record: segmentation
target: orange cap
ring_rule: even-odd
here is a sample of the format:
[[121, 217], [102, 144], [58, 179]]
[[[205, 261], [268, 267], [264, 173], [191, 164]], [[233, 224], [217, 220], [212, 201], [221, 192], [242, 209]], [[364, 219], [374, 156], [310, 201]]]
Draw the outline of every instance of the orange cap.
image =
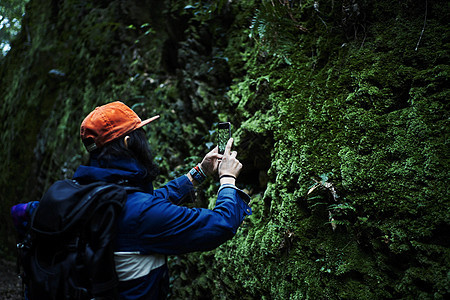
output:
[[134, 130], [142, 127], [159, 118], [159, 115], [153, 117], [143, 121], [139, 117], [133, 110], [123, 103], [119, 101], [117, 101], [98, 107], [87, 116], [83, 121], [81, 125], [80, 132], [81, 138], [87, 150], [90, 152], [103, 146], [107, 143]]

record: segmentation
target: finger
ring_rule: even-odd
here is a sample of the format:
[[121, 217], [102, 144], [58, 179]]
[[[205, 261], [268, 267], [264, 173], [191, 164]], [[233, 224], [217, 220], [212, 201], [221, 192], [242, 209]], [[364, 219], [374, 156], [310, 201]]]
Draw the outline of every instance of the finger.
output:
[[216, 153], [208, 153], [208, 157], [211, 158], [221, 159], [223, 156], [222, 154]]
[[216, 146], [216, 147], [211, 150], [211, 151], [207, 153], [207, 156], [211, 155], [215, 153], [218, 153], [218, 146]]
[[227, 143], [225, 148], [224, 155], [230, 155], [231, 149], [233, 142], [233, 138], [230, 138]]
[[230, 155], [231, 157], [236, 158], [237, 154], [237, 151], [232, 151]]

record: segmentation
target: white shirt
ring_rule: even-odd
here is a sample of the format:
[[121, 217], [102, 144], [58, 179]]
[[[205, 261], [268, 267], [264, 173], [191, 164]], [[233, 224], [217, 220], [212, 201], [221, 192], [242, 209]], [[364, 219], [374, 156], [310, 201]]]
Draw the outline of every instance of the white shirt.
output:
[[166, 256], [161, 254], [145, 255], [141, 255], [140, 252], [114, 252], [115, 266], [118, 277], [120, 281], [126, 281], [139, 278], [149, 274], [151, 271], [164, 265], [166, 261]]

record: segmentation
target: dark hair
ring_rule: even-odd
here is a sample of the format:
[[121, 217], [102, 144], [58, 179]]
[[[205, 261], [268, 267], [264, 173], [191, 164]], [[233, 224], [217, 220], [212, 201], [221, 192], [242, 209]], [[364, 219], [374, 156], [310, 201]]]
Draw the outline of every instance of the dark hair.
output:
[[[136, 159], [139, 164], [146, 168], [147, 174], [144, 179], [145, 182], [153, 181], [159, 173], [159, 168], [154, 162], [150, 147], [144, 130], [140, 128], [129, 133], [106, 144], [101, 148], [91, 154], [91, 160], [94, 155], [100, 166], [106, 168], [110, 167], [117, 158], [129, 158]], [[130, 137], [127, 142], [127, 148], [124, 141], [125, 135]]]

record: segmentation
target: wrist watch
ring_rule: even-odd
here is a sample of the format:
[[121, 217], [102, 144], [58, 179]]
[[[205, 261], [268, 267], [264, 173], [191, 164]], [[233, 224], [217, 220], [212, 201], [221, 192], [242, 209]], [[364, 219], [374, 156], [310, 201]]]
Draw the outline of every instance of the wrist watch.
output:
[[201, 183], [207, 178], [203, 176], [196, 168], [192, 168], [189, 173], [195, 181], [196, 180], [199, 184]]

